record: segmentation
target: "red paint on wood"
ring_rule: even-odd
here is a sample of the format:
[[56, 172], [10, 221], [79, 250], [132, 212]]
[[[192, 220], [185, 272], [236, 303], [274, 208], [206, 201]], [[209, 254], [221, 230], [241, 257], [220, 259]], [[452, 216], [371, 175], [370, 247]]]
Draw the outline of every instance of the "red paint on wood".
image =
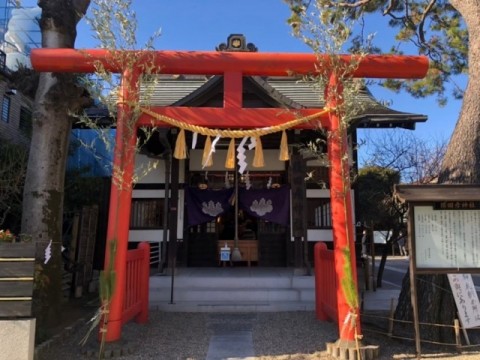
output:
[[241, 109], [243, 105], [243, 88], [242, 84], [243, 80], [242, 73], [239, 71], [232, 71], [224, 73], [224, 94], [223, 92], [224, 100], [224, 109]]
[[[331, 67], [331, 55], [318, 55], [310, 53], [272, 53], [185, 51], [128, 51], [138, 58], [136, 63], [138, 72], [143, 72], [153, 64], [155, 73], [174, 74], [220, 75], [230, 72], [240, 72], [244, 75], [281, 76], [313, 74], [319, 71], [328, 72]], [[37, 71], [44, 72], [67, 72], [90, 73], [95, 71], [95, 63], [100, 61], [107, 70], [119, 73], [123, 72], [123, 66], [117, 59], [125, 57], [118, 54], [123, 51], [111, 51], [103, 49], [43, 49], [32, 49], [30, 56], [33, 68]], [[425, 77], [428, 67], [428, 58], [421, 56], [378, 55], [369, 55], [359, 58], [355, 55], [339, 55], [341, 61], [347, 64], [351, 64], [353, 59], [359, 59], [359, 65], [352, 73], [352, 77], [387, 78], [403, 78], [408, 79]]]
[[150, 244], [146, 242], [142, 242], [137, 248], [143, 252], [143, 260], [140, 266], [140, 278], [139, 280], [140, 284], [139, 289], [140, 293], [139, 294], [141, 301], [141, 305], [140, 312], [136, 315], [135, 322], [144, 324], [148, 322], [149, 306], [149, 289], [150, 267]]
[[[354, 291], [358, 294], [357, 278], [356, 274], [354, 238], [349, 165], [347, 159], [343, 158], [348, 155], [347, 146], [347, 140], [346, 125], [342, 125], [340, 115], [333, 111], [330, 115], [330, 131], [327, 145], [330, 164], [329, 170], [332, 219], [337, 290], [337, 298], [338, 320], [341, 340], [355, 341], [355, 328], [349, 324], [345, 324], [352, 314], [356, 317], [357, 336], [361, 334], [360, 319], [357, 308], [353, 308], [348, 304], [346, 295], [341, 285], [343, 279], [354, 281]], [[333, 73], [330, 77], [326, 92], [327, 106], [334, 108], [341, 105], [343, 89], [342, 83]], [[345, 273], [346, 261], [350, 261], [351, 275], [352, 279]], [[345, 259], [345, 250], [350, 251], [350, 259]]]
[[149, 291], [150, 261], [150, 247], [149, 243], [141, 242], [137, 249], [127, 251], [126, 266], [126, 275], [125, 294], [122, 315], [122, 325], [128, 322], [134, 318], [137, 323], [146, 323], [148, 319]]
[[334, 261], [334, 255], [333, 251], [329, 250], [324, 242], [317, 242], [314, 247], [315, 284], [315, 306], [317, 319], [324, 321], [337, 321], [338, 315], [336, 293], [336, 279]]
[[126, 267], [132, 191], [132, 182], [134, 173], [136, 137], [136, 125], [131, 123], [132, 113], [132, 108], [128, 105], [138, 98], [138, 74], [125, 71], [122, 78], [122, 84], [119, 94], [119, 101], [117, 117], [117, 125], [113, 165], [113, 173], [110, 198], [105, 265], [107, 270], [111, 260], [110, 243], [116, 240], [116, 252], [114, 262], [114, 270], [116, 274], [116, 283], [109, 309], [109, 314], [106, 337], [107, 342], [119, 340], [121, 336], [122, 318], [123, 307], [125, 299]]
[[[187, 124], [213, 128], [224, 128], [237, 129], [260, 128], [283, 124], [288, 121], [322, 112], [325, 109], [317, 109], [313, 108], [296, 110], [291, 110], [271, 108], [239, 108], [183, 107], [152, 107], [148, 109], [161, 115], [164, 115]], [[316, 119], [295, 127], [296, 128], [313, 128], [326, 127], [329, 123], [328, 118], [328, 114], [323, 114]], [[148, 114], [142, 114], [138, 121], [138, 126], [152, 126], [152, 122], [155, 126], [164, 127], [171, 127], [167, 123], [157, 120]]]

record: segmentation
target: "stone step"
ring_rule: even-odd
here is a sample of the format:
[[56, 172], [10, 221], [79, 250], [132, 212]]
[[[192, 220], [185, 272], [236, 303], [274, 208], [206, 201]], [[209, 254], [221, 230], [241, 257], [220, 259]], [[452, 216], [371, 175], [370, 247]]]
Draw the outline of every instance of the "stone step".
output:
[[219, 273], [213, 276], [196, 274], [188, 276], [179, 275], [174, 277], [174, 304], [171, 304], [171, 296], [172, 276], [151, 276], [150, 281], [150, 307], [163, 311], [223, 312], [249, 312], [272, 311], [309, 311], [314, 310], [315, 297], [314, 282], [314, 277], [310, 276], [251, 276], [236, 273], [235, 276], [223, 276]]
[[315, 311], [315, 305], [313, 301], [275, 302], [266, 303], [260, 302], [230, 302], [210, 301], [206, 302], [184, 301], [179, 301], [175, 300], [173, 304], [168, 301], [158, 301], [150, 302], [150, 308], [154, 310], [169, 312], [209, 312], [226, 313], [237, 312], [241, 313], [252, 312], [276, 312], [299, 311]]
[[[230, 302], [239, 301], [245, 302], [250, 301], [265, 302], [269, 303], [273, 302], [294, 301], [314, 301], [314, 289], [285, 289], [281, 288], [277, 289], [273, 288], [260, 289], [254, 288], [239, 288], [235, 289], [215, 288], [174, 288], [174, 298], [179, 301], [195, 301], [199, 302], [206, 301], [226, 301]], [[154, 288], [150, 290], [150, 302], [161, 301], [168, 301], [171, 297], [171, 292], [170, 288]]]
[[[250, 288], [256, 288], [260, 289], [269, 288], [279, 288], [288, 289], [293, 288], [304, 289], [314, 289], [314, 276], [276, 277], [230, 277], [198, 276], [194, 277], [180, 276], [174, 278], [174, 284], [175, 288], [223, 288], [227, 289]], [[170, 287], [172, 282], [171, 276], [152, 276], [150, 279], [150, 289]]]

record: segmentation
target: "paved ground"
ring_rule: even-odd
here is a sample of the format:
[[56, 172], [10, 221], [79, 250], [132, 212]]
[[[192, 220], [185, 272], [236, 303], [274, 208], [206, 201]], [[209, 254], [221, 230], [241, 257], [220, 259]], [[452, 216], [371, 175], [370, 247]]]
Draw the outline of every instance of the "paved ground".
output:
[[[108, 348], [109, 353], [121, 359], [135, 360], [146, 359], [169, 360], [299, 360], [330, 359], [326, 351], [326, 343], [335, 341], [339, 335], [335, 324], [317, 321], [313, 312], [255, 313], [226, 314], [204, 313], [177, 313], [151, 312], [148, 325], [127, 324], [124, 328], [122, 341]], [[51, 343], [49, 347], [42, 350], [38, 360], [64, 359], [73, 360], [97, 358], [99, 345], [93, 336], [84, 348], [78, 344], [86, 332], [87, 326], [84, 322], [62, 338]], [[373, 325], [364, 325], [364, 344], [380, 345], [380, 360], [395, 359], [415, 359], [415, 344], [411, 341], [397, 340], [387, 337], [385, 328]], [[423, 345], [422, 350], [423, 358], [429, 358], [451, 360], [480, 360], [480, 347], [459, 355], [454, 347], [445, 348]]]
[[[259, 313], [205, 313], [152, 311], [147, 325], [128, 324], [124, 327], [121, 341], [107, 347], [107, 354], [123, 359], [134, 360], [144, 359], [171, 360], [299, 360], [330, 359], [325, 344], [335, 342], [338, 338], [338, 330], [336, 324], [318, 321], [313, 311], [302, 311]], [[379, 360], [399, 359], [416, 359], [415, 344], [412, 340], [401, 340], [388, 337], [388, 323], [387, 318], [391, 304], [391, 298], [398, 298], [398, 289], [387, 288], [383, 291], [367, 292], [364, 298], [364, 314], [362, 318], [363, 344], [379, 345], [380, 351]], [[87, 321], [95, 308], [91, 306], [84, 309], [84, 319], [68, 330], [61, 331], [59, 336], [39, 346], [38, 360], [66, 359], [71, 360], [98, 358], [99, 345], [94, 334], [85, 347], [80, 346], [79, 341], [86, 334], [88, 326]], [[455, 347], [442, 347], [438, 345], [422, 344], [422, 358], [453, 360], [480, 360], [480, 330], [468, 330], [474, 347], [466, 349], [463, 354], [458, 354]]]

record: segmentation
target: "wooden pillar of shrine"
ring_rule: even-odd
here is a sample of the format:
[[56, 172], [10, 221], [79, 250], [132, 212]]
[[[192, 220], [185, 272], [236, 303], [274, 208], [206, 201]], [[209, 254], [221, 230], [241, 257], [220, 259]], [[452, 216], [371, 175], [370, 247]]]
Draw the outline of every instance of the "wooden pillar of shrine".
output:
[[[110, 299], [104, 299], [104, 305], [109, 312], [107, 322], [105, 338], [107, 342], [118, 341], [121, 337], [123, 304], [125, 299], [126, 275], [126, 261], [128, 246], [132, 192], [132, 186], [135, 164], [135, 151], [137, 136], [137, 129], [134, 119], [132, 104], [136, 103], [139, 95], [138, 86], [139, 74], [134, 70], [125, 70], [122, 75], [122, 83], [120, 88], [113, 165], [113, 171], [110, 198], [105, 264], [104, 270], [107, 278], [114, 278], [113, 291]], [[109, 273], [109, 269], [112, 268], [111, 262], [113, 262], [113, 273]], [[101, 332], [105, 330], [100, 328]]]
[[347, 150], [347, 125], [342, 122], [342, 113], [341, 108], [343, 96], [343, 84], [336, 74], [332, 72], [325, 93], [325, 97], [328, 107], [335, 110], [330, 113], [330, 118], [328, 142], [328, 155], [330, 163], [329, 171], [334, 247], [338, 319], [340, 340], [346, 345], [352, 342], [352, 347], [361, 334], [360, 323], [357, 278], [355, 262], [355, 237], [353, 227], [353, 215], [350, 181], [350, 170], [348, 158], [346, 158]]
[[290, 160], [290, 175], [291, 197], [291, 221], [292, 219], [291, 225], [292, 229], [291, 233], [293, 244], [293, 264], [295, 269], [295, 273], [300, 274], [306, 273], [305, 253], [307, 246], [307, 236], [306, 232], [307, 228], [306, 219], [307, 214], [306, 201], [306, 184], [305, 180], [306, 168], [306, 162], [298, 151], [294, 151]]

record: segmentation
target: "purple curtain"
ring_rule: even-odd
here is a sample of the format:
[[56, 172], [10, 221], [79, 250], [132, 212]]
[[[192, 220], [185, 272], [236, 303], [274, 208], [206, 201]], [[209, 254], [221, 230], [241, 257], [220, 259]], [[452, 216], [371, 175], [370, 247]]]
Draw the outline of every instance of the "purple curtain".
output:
[[239, 188], [239, 207], [251, 215], [255, 217], [273, 222], [281, 225], [288, 226], [290, 222], [289, 212], [290, 210], [290, 194], [288, 186], [281, 186], [283, 187], [272, 189], [251, 189]]
[[233, 189], [216, 190], [207, 189], [203, 190], [186, 186], [185, 190], [187, 211], [188, 213], [188, 225], [191, 226], [211, 221], [229, 209], [232, 205]]

